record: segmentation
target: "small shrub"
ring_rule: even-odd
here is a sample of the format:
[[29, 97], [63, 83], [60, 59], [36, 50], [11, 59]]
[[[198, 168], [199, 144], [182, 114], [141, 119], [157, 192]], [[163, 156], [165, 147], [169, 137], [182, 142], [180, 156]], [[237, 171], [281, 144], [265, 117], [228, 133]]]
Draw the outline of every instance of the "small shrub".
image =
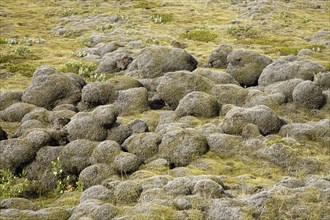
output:
[[153, 14], [151, 17], [152, 22], [158, 24], [160, 24], [170, 22], [173, 20], [173, 14], [171, 13], [161, 13], [163, 14], [156, 13], [158, 14]]
[[21, 175], [19, 176], [15, 176], [10, 170], [6, 169], [2, 169], [1, 171], [0, 169], [0, 198], [10, 198], [19, 196], [27, 187], [28, 185], [28, 180], [25, 178], [26, 174], [25, 170], [23, 170]]
[[252, 26], [248, 25], [236, 25], [227, 28], [227, 34], [228, 34], [234, 37], [239, 40], [241, 39], [250, 38], [257, 38], [258, 36], [258, 31], [253, 28]]
[[180, 34], [180, 37], [186, 38], [191, 40], [203, 42], [209, 42], [215, 40], [217, 38], [217, 34], [209, 30], [191, 30], [186, 33]]
[[311, 21], [311, 19], [307, 16], [303, 16], [302, 19], [303, 23], [307, 23]]

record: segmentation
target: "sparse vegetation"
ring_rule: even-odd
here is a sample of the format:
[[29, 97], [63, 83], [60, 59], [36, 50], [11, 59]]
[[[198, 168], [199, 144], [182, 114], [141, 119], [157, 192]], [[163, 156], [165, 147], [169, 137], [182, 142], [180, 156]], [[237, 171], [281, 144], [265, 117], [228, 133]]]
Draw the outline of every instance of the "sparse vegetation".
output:
[[77, 181], [74, 186], [70, 183], [71, 179], [70, 175], [64, 175], [64, 174], [59, 156], [56, 160], [52, 161], [51, 162], [52, 168], [52, 172], [53, 174], [56, 178], [56, 184], [57, 186], [54, 192], [57, 194], [62, 194], [65, 192], [70, 192], [75, 190], [81, 192], [83, 189], [83, 184], [81, 181]]
[[228, 34], [234, 37], [239, 40], [247, 38], [257, 38], [259, 35], [258, 31], [250, 25], [235, 25], [227, 28], [227, 34]]
[[18, 176], [14, 175], [9, 169], [1, 169], [0, 172], [0, 198], [10, 198], [19, 196], [28, 186], [28, 181], [25, 176], [26, 176], [26, 173], [24, 169], [21, 174]]

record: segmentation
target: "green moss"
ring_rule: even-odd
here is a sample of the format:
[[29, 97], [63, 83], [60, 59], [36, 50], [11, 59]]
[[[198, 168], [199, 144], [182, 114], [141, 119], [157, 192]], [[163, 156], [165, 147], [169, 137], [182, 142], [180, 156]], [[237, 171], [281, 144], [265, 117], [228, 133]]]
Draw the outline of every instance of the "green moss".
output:
[[214, 41], [217, 37], [218, 35], [212, 31], [208, 30], [202, 30], [194, 29], [196, 30], [191, 30], [186, 33], [184, 33], [180, 34], [180, 37], [185, 38], [191, 40], [203, 42], [207, 42]]
[[24, 76], [28, 77], [32, 77], [34, 70], [35, 72], [36, 67], [29, 64], [21, 63], [19, 64], [12, 64], [8, 65], [7, 70], [10, 72], [15, 73], [19, 73]]

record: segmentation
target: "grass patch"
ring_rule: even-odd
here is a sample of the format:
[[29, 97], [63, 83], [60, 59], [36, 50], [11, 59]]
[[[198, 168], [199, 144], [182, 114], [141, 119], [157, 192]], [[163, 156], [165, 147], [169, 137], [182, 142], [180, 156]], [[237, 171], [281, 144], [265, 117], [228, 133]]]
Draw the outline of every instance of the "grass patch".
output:
[[196, 30], [191, 30], [186, 33], [179, 34], [181, 38], [185, 38], [190, 40], [202, 42], [207, 42], [214, 41], [218, 36], [217, 34], [212, 31], [208, 30], [202, 30], [194, 29]]
[[171, 13], [154, 13], [153, 15], [152, 13], [151, 20], [152, 22], [157, 24], [161, 24], [166, 23], [173, 21], [173, 14]]
[[135, 8], [150, 9], [158, 7], [160, 7], [160, 3], [156, 2], [157, 1], [141, 0], [135, 0], [135, 4], [134, 6]]

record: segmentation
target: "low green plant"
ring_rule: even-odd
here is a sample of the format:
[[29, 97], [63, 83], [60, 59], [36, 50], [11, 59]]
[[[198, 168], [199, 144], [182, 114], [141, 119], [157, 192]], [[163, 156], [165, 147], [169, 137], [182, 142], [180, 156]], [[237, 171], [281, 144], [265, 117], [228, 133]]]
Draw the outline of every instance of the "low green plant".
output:
[[21, 175], [20, 176], [16, 176], [8, 169], [1, 169], [0, 172], [0, 198], [10, 198], [19, 196], [28, 186], [28, 180], [24, 177], [26, 176], [26, 172], [27, 171], [23, 170]]
[[161, 24], [165, 23], [170, 22], [173, 20], [173, 14], [171, 13], [165, 13], [159, 14], [161, 13], [155, 13], [157, 14], [153, 14], [150, 19], [151, 19], [152, 22], [157, 24]]
[[307, 23], [311, 21], [311, 19], [307, 16], [303, 16], [302, 19], [303, 23]]
[[247, 38], [257, 38], [259, 34], [257, 30], [255, 29], [250, 25], [235, 25], [228, 27], [226, 33], [234, 37], [239, 40]]
[[13, 44], [17, 44], [20, 42], [15, 38], [6, 38], [5, 40], [6, 44], [15, 45]]
[[90, 35], [84, 35], [82, 36], [77, 40], [82, 43], [83, 43], [83, 44], [88, 46], [88, 43], [91, 42], [92, 38]]
[[197, 29], [195, 30], [191, 30], [185, 33], [180, 34], [180, 37], [196, 41], [204, 42], [208, 42], [213, 41], [217, 38], [218, 35], [215, 33], [209, 30], [201, 30]]
[[279, 17], [283, 20], [285, 21], [283, 22], [289, 22], [290, 21], [289, 17], [290, 17], [288, 12], [284, 11], [283, 11], [279, 13]]
[[31, 52], [28, 47], [24, 46], [19, 46], [13, 49], [13, 51], [14, 53], [20, 56], [24, 56], [30, 53]]
[[71, 72], [77, 74], [82, 77], [90, 77], [95, 70], [97, 66], [93, 63], [86, 62], [74, 60], [72, 61], [68, 61], [70, 62], [65, 63], [65, 66], [64, 71], [67, 72]]
[[103, 73], [95, 73], [94, 71], [96, 70], [97, 66], [95, 63], [92, 63], [79, 61], [73, 60], [75, 61], [70, 61], [66, 63], [64, 68], [63, 71], [66, 72], [71, 72], [76, 74], [80, 76], [81, 77], [88, 78], [94, 81], [98, 81], [102, 82], [106, 81], [107, 78], [105, 74]]
[[87, 52], [85, 51], [77, 51], [73, 54], [78, 57], [83, 57], [87, 56]]

